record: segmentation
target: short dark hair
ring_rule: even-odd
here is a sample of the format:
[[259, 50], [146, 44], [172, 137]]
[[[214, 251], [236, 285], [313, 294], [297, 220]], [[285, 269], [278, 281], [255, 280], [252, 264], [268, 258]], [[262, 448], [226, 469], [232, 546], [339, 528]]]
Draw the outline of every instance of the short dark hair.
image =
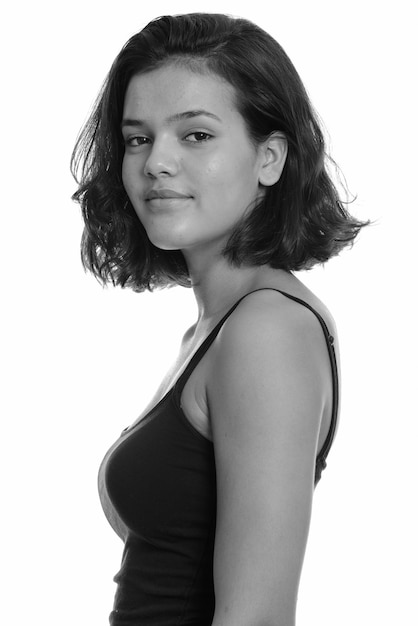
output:
[[276, 130], [285, 134], [288, 144], [288, 155], [280, 180], [266, 191], [264, 198], [237, 224], [222, 253], [234, 265], [263, 265], [290, 270], [308, 269], [317, 263], [323, 263], [353, 241], [366, 222], [357, 221], [347, 211], [328, 172], [324, 138], [316, 115], [298, 73], [282, 48], [268, 33], [249, 21], [220, 14], [195, 13], [157, 18], [127, 42], [113, 63], [89, 119], [79, 136], [72, 157], [72, 172], [79, 185], [72, 198], [81, 204], [85, 225], [81, 244], [83, 263], [101, 282], [130, 287], [137, 291], [175, 284], [190, 285], [187, 266], [180, 250], [161, 250], [151, 243], [129, 200], [122, 182], [122, 164], [124, 149], [120, 127], [126, 90], [132, 76], [152, 70], [170, 61], [184, 62], [197, 72], [199, 65], [225, 79], [236, 89], [238, 109], [244, 119], [251, 139], [258, 144]]

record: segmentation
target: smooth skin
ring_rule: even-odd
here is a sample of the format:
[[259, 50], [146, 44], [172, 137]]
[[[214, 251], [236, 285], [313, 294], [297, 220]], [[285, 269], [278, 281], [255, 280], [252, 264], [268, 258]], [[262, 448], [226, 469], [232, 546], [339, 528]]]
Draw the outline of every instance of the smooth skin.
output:
[[[214, 568], [216, 608], [212, 626], [294, 626], [297, 594], [310, 521], [316, 456], [325, 439], [330, 423], [332, 403], [331, 369], [323, 332], [315, 316], [309, 310], [274, 291], [264, 290], [247, 296], [226, 322], [215, 341], [191, 375], [180, 398], [184, 413], [196, 429], [214, 442], [218, 496]], [[307, 301], [321, 313], [335, 337], [335, 324], [324, 306], [293, 274], [265, 266], [232, 268], [220, 253], [238, 219], [280, 178], [287, 154], [286, 138], [278, 132], [256, 147], [237, 108], [234, 88], [215, 74], [172, 63], [150, 72], [133, 77], [126, 92], [122, 129], [126, 147], [123, 168], [123, 180], [128, 196], [152, 243], [163, 249], [181, 249], [187, 262], [198, 307], [198, 321], [186, 332], [178, 357], [150, 404], [155, 404], [179, 376], [192, 353], [231, 306], [246, 293], [266, 287], [282, 290]]]

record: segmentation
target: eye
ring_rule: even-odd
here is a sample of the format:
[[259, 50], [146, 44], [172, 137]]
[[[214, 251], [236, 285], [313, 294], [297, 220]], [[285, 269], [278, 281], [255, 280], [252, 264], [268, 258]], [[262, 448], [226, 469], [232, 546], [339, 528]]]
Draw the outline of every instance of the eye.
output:
[[213, 136], [206, 132], [200, 131], [195, 131], [185, 136], [185, 141], [187, 141], [191, 143], [201, 143], [210, 140]]
[[138, 147], [146, 144], [150, 142], [149, 138], [142, 136], [131, 136], [133, 137], [128, 137], [124, 139], [125, 146], [134, 147]]

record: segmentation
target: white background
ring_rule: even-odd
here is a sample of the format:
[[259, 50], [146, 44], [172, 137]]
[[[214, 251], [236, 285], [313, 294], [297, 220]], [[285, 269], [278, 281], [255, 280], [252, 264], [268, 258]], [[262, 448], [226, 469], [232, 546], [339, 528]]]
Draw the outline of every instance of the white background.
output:
[[286, 2], [200, 1], [74, 1], [68, 2], [17, 2], [3, 10], [1, 39], [2, 173], [1, 242], [3, 274], [2, 334], [1, 523], [2, 624], [21, 624], [105, 626], [113, 599], [113, 576], [119, 567], [122, 545], [103, 517], [96, 491], [96, 470], [107, 448], [147, 402], [175, 351], [184, 329], [195, 320], [192, 292], [179, 288], [151, 295], [101, 289], [94, 279], [84, 275], [79, 261], [80, 213], [69, 197], [76, 188], [67, 168], [74, 141], [114, 57], [127, 38], [159, 14], [197, 11], [227, 12], [252, 19], [278, 39], [293, 60], [332, 139], [331, 150], [358, 199], [351, 209], [360, 219], [371, 218], [377, 223], [363, 232], [356, 246], [325, 266], [300, 276], [327, 304], [338, 323], [343, 363], [343, 402], [340, 428], [324, 477], [316, 491], [312, 523], [299, 597], [298, 626], [331, 626], [416, 624], [417, 514], [415, 509], [417, 474], [415, 294], [417, 124], [415, 27], [412, 2], [295, 0]]

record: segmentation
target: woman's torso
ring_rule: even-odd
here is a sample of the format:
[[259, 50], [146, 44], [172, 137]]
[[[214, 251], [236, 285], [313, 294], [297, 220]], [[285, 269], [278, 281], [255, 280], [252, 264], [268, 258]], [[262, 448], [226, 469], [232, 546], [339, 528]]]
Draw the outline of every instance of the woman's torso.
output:
[[[129, 596], [140, 597], [133, 590], [138, 581], [132, 581], [132, 572], [136, 571], [143, 588], [153, 577], [153, 563], [163, 558], [165, 541], [162, 534], [172, 533], [169, 544], [179, 544], [178, 523], [174, 517], [170, 525], [159, 524], [159, 518], [147, 517], [146, 508], [150, 503], [140, 502], [146, 513], [137, 512], [142, 521], [135, 529], [134, 513], [125, 507], [124, 515], [119, 515], [109, 496], [109, 487], [106, 483], [106, 475], [109, 465], [115, 460], [119, 467], [125, 463], [124, 456], [131, 457], [131, 468], [135, 465], [138, 483], [149, 470], [150, 492], [133, 482], [131, 491], [138, 490], [137, 500], [153, 500], [156, 488], [152, 485], [158, 471], [152, 466], [157, 457], [167, 464], [165, 473], [170, 479], [158, 478], [162, 500], [170, 502], [169, 508], [165, 508], [166, 502], [158, 504], [160, 517], [169, 518], [173, 508], [185, 509], [189, 497], [195, 502], [194, 511], [189, 511], [181, 523], [200, 529], [195, 538], [183, 536], [184, 545], [171, 560], [175, 567], [186, 571], [190, 565], [200, 576], [194, 594], [184, 591], [189, 583], [185, 582], [181, 593], [186, 594], [189, 608], [177, 624], [199, 623], [203, 618], [196, 617], [197, 605], [205, 607], [208, 624], [214, 600], [211, 577], [211, 556], [207, 551], [213, 549], [216, 507], [215, 498], [215, 471], [209, 412], [206, 401], [206, 390], [211, 368], [212, 351], [208, 348], [190, 371], [190, 358], [208, 337], [223, 317], [224, 311], [207, 325], [193, 328], [186, 333], [179, 355], [154, 397], [135, 423], [123, 433], [126, 443], [118, 439], [104, 458], [99, 478], [99, 485], [103, 506], [110, 523], [125, 542], [125, 549], [122, 567], [116, 579], [119, 584], [115, 607], [123, 607], [112, 613], [112, 624], [119, 626], [136, 622], [120, 616], [129, 614]], [[311, 307], [323, 318], [331, 335], [336, 336], [333, 321], [323, 304], [293, 276], [289, 275], [287, 283], [254, 285], [250, 291], [280, 289], [290, 295], [286, 296], [278, 293], [275, 306], [280, 306], [280, 298], [296, 297]], [[332, 410], [335, 400], [331, 378], [319, 434], [318, 451], [322, 450], [330, 432]], [[169, 587], [162, 582], [140, 598], [143, 606], [148, 603], [153, 611], [162, 601], [158, 594], [170, 594]], [[171, 459], [173, 441], [178, 441], [178, 449], [187, 450], [186, 456], [193, 460], [190, 467], [177, 468], [178, 462]], [[123, 480], [113, 486], [114, 500], [124, 490], [125, 484]], [[172, 391], [187, 373], [186, 379], [176, 399]], [[179, 484], [188, 482], [190, 476], [189, 492], [182, 489], [176, 493]], [[204, 566], [191, 563], [197, 552]], [[169, 443], [167, 447], [158, 441], [165, 437]], [[175, 576], [168, 566], [172, 579], [181, 577], [185, 572]], [[137, 457], [148, 459], [143, 466]], [[150, 446], [157, 447], [148, 458]], [[142, 571], [136, 570], [135, 559], [141, 562], [137, 565]], [[152, 597], [158, 598], [155, 602], [146, 600]], [[165, 435], [159, 432], [164, 424]], [[147, 436], [151, 443], [143, 444]], [[160, 577], [165, 569], [161, 566]]]

